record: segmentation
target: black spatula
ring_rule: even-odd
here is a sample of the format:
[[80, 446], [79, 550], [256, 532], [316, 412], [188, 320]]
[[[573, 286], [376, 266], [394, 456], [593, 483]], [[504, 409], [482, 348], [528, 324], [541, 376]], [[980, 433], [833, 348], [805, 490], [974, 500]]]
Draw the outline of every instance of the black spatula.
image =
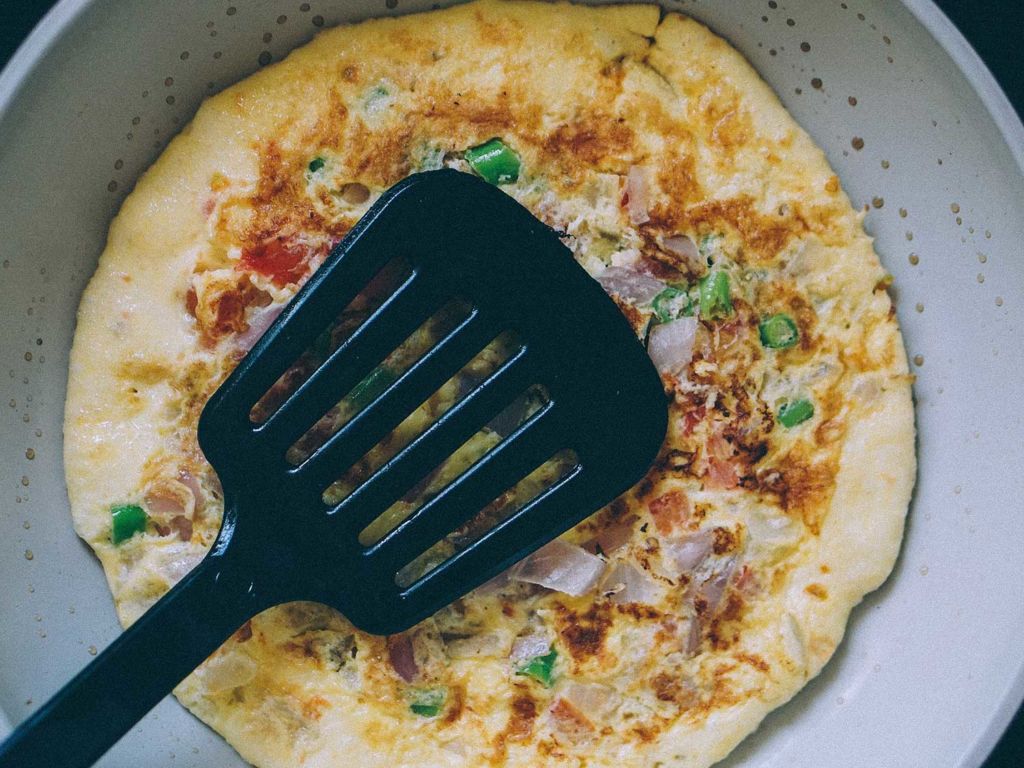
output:
[[[295, 599], [319, 601], [335, 607], [359, 628], [378, 635], [403, 631], [512, 565], [617, 496], [642, 477], [656, 455], [666, 431], [667, 411], [660, 379], [626, 320], [551, 231], [501, 191], [470, 175], [444, 170], [411, 176], [387, 192], [338, 246], [207, 404], [199, 423], [199, 443], [226, 491], [222, 529], [211, 551], [199, 565], [0, 746], [1, 768], [89, 766], [245, 621], [267, 607]], [[345, 497], [324, 492], [497, 337], [503, 339], [504, 356], [463, 392], [460, 398]], [[433, 489], [419, 506], [368, 542], [365, 533], [395, 502], [408, 497], [449, 456], [526, 391], [537, 386], [545, 392], [528, 416], [446, 486]], [[461, 548], [436, 549], [453, 531], [465, 531], [482, 509], [552, 457], [571, 455], [559, 479]], [[318, 358], [308, 356], [332, 323], [398, 260], [408, 268], [396, 271], [398, 285], [357, 327]], [[453, 301], [462, 308], [412, 364], [385, 379], [375, 375], [393, 352]], [[372, 396], [332, 434], [296, 457], [294, 447], [323, 417]], [[279, 395], [261, 420], [258, 405], [299, 359], [309, 374], [296, 390]], [[411, 571], [429, 550], [443, 555]]]

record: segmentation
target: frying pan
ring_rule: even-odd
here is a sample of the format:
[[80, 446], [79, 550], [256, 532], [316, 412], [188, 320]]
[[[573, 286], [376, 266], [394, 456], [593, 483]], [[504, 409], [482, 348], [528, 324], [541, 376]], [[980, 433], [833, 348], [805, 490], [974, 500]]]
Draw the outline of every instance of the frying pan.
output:
[[[1024, 128], [982, 64], [944, 16], [927, 0], [668, 1], [665, 8], [690, 13], [726, 37], [747, 56], [830, 158], [896, 281], [894, 292], [914, 375], [920, 468], [903, 551], [892, 578], [853, 613], [846, 641], [820, 677], [774, 715], [723, 764], [730, 768], [908, 766], [978, 767], [1024, 696], [1024, 428], [1024, 215]], [[108, 223], [138, 176], [186, 123], [204, 97], [279, 58], [326, 26], [373, 16], [428, 9], [431, 0], [193, 0], [184, 4], [150, 0], [61, 0], [0, 75], [0, 566], [0, 729], [19, 721], [120, 632], [100, 567], [72, 531], [63, 479], [61, 422], [68, 357], [78, 299], [102, 249]], [[229, 747], [171, 700], [165, 701], [100, 762], [105, 767], [243, 766]]]

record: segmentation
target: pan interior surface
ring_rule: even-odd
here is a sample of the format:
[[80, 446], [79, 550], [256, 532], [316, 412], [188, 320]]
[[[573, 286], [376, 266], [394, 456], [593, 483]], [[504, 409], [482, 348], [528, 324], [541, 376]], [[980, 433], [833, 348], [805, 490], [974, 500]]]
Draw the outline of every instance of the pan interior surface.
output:
[[[889, 581], [854, 613], [846, 640], [820, 677], [774, 715], [723, 764], [729, 766], [979, 765], [1024, 694], [1024, 597], [1020, 474], [1008, 471], [1023, 464], [1020, 360], [1024, 357], [1024, 219], [1024, 131], [978, 61], [932, 5], [920, 1], [829, 3], [795, 0], [780, 5], [745, 0], [731, 3], [672, 2], [665, 7], [692, 15], [729, 39], [754, 65], [828, 156], [855, 205], [865, 206], [867, 229], [894, 281], [898, 312], [915, 376], [920, 469], [901, 560]], [[71, 528], [63, 479], [61, 422], [70, 345], [79, 297], [103, 247], [110, 220], [138, 177], [207, 97], [310, 39], [322, 27], [368, 17], [429, 9], [426, 0], [327, 4], [264, 0], [245, 5], [62, 1], [0, 77], [0, 232], [0, 303], [6, 314], [0, 329], [0, 661], [0, 721], [19, 722], [120, 632], [99, 567]], [[171, 700], [166, 700], [99, 763], [103, 766], [242, 766], [234, 751]]]

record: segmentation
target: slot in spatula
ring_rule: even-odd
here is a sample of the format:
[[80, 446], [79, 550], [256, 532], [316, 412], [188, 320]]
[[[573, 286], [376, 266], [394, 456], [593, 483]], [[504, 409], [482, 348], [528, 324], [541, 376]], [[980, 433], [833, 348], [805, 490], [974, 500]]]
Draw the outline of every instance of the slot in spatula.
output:
[[[411, 176], [384, 194], [332, 253], [208, 402], [199, 421], [199, 443], [225, 489], [222, 530], [206, 558], [0, 746], [1, 768], [88, 766], [248, 619], [270, 606], [296, 599], [332, 605], [360, 629], [380, 635], [401, 632], [500, 573], [613, 499], [641, 478], [656, 456], [667, 429], [667, 408], [660, 378], [625, 318], [552, 231], [500, 190], [468, 174], [442, 170]], [[504, 339], [504, 355], [469, 385], [454, 403], [341, 497], [328, 493], [332, 485], [498, 337]], [[540, 387], [546, 396], [461, 472], [368, 540], [365, 532], [435, 472], [436, 468], [529, 389]], [[465, 530], [484, 508], [558, 454], [564, 467], [554, 482], [459, 548], [437, 549], [453, 532]], [[394, 289], [364, 311], [365, 319], [315, 359], [308, 356], [341, 315], [398, 259], [407, 266]], [[384, 378], [377, 375], [401, 345], [453, 301], [462, 309], [410, 363]], [[341, 402], [352, 411], [339, 427], [296, 458], [293, 448], [327, 416], [339, 416]], [[306, 374], [292, 391], [279, 392], [264, 417], [253, 417], [298, 360], [306, 360]]]

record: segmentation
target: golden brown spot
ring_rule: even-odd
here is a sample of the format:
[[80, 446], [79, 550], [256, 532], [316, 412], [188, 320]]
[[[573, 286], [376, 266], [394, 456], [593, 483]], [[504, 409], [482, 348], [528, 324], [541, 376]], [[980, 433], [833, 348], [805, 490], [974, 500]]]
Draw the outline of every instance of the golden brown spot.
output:
[[834, 194], [838, 192], [840, 188], [839, 178], [835, 175], [830, 176], [825, 185], [825, 191], [830, 194]]
[[673, 155], [659, 162], [657, 179], [660, 190], [671, 201], [665, 210], [658, 208], [651, 213], [652, 221], [662, 221], [669, 225], [674, 224], [677, 210], [684, 205], [700, 198], [700, 186], [697, 180], [695, 157], [688, 155], [682, 157]]
[[206, 284], [197, 298], [196, 313], [197, 327], [205, 344], [212, 345], [227, 334], [244, 332], [248, 327], [245, 317], [246, 308], [252, 305], [265, 306], [269, 299], [266, 293], [256, 287], [243, 273], [213, 280]]
[[214, 172], [211, 177], [210, 187], [212, 191], [219, 192], [227, 189], [230, 185], [230, 181], [226, 176], [219, 172]]
[[600, 654], [611, 623], [611, 605], [604, 603], [591, 605], [587, 611], [581, 614], [561, 604], [557, 606], [559, 610], [559, 633], [572, 658], [578, 662]]
[[302, 707], [302, 713], [305, 719], [310, 720], [319, 720], [322, 716], [324, 710], [330, 706], [330, 702], [322, 696], [316, 695], [303, 702]]
[[807, 586], [804, 591], [814, 597], [820, 600], [826, 600], [828, 597], [827, 589], [822, 585], [818, 583], [812, 583]]
[[531, 737], [538, 714], [537, 702], [532, 698], [526, 689], [517, 686], [515, 695], [511, 703], [509, 717], [504, 729], [496, 735], [492, 743], [495, 751], [491, 761], [498, 764], [503, 764], [507, 753], [507, 742], [525, 742]]
[[713, 550], [716, 555], [722, 555], [733, 551], [738, 547], [739, 543], [737, 535], [728, 528], [721, 527], [717, 527], [712, 531], [713, 539]]
[[358, 147], [362, 149], [353, 153], [349, 159], [354, 177], [377, 187], [384, 188], [389, 187], [409, 174], [412, 170], [408, 150], [412, 143], [413, 129], [410, 122], [404, 122], [387, 130], [374, 131], [357, 120], [345, 141], [345, 147]]
[[747, 195], [725, 201], [711, 201], [690, 207], [684, 212], [684, 217], [696, 231], [712, 232], [730, 229], [739, 234], [745, 245], [760, 260], [771, 261], [793, 237], [805, 233], [808, 229], [807, 224], [790, 210], [777, 217], [768, 217], [757, 211], [755, 200]]
[[735, 658], [762, 672], [766, 674], [770, 671], [770, 666], [762, 657], [756, 654], [739, 653], [735, 655]]
[[235, 640], [240, 643], [243, 643], [251, 639], [253, 633], [251, 620], [247, 620], [236, 632], [234, 636]]
[[456, 684], [450, 687], [449, 703], [442, 722], [449, 725], [457, 721], [461, 716], [464, 710], [465, 700], [465, 687], [461, 684]]
[[[816, 338], [817, 315], [811, 304], [801, 295], [785, 286], [772, 286], [780, 296], [783, 306], [796, 322], [799, 330], [799, 349], [804, 352], [809, 352], [814, 349]], [[785, 353], [792, 355], [792, 351]]]
[[738, 94], [734, 94], [730, 103], [726, 104], [720, 99], [713, 100], [705, 112], [705, 119], [712, 125], [710, 136], [711, 143], [716, 144], [725, 154], [731, 154], [736, 150], [749, 145], [753, 132], [749, 115], [740, 107]]
[[341, 146], [342, 133], [340, 128], [346, 123], [348, 116], [348, 111], [342, 96], [334, 89], [327, 92], [326, 105], [326, 110], [319, 116], [312, 135], [309, 139], [310, 143], [316, 143], [321, 147], [337, 149]]
[[562, 166], [569, 162], [577, 168], [582, 165], [601, 168], [609, 158], [622, 155], [632, 147], [634, 136], [631, 127], [609, 115], [595, 113], [583, 116], [575, 122], [561, 125], [543, 141], [543, 148], [552, 161]]
[[699, 701], [699, 697], [693, 686], [685, 685], [678, 675], [659, 672], [651, 681], [651, 686], [657, 699], [661, 701], [673, 703], [683, 708], [693, 707]]
[[644, 724], [637, 724], [631, 727], [630, 732], [638, 738], [638, 740], [644, 743], [650, 743], [658, 736], [659, 730], [651, 726]]
[[798, 514], [813, 534], [818, 535], [832, 496], [837, 468], [837, 461], [833, 456], [813, 462], [796, 455], [791, 455], [780, 469], [783, 477], [782, 502], [787, 512]]
[[645, 604], [635, 603], [624, 603], [615, 605], [618, 614], [630, 617], [639, 622], [645, 622], [656, 621], [662, 618], [663, 613], [654, 607]]
[[594, 724], [576, 707], [570, 701], [560, 697], [549, 710], [554, 724], [554, 729], [574, 743], [587, 739], [595, 730]]
[[142, 385], [153, 385], [169, 379], [174, 375], [173, 367], [164, 361], [135, 357], [131, 357], [119, 363], [116, 370], [118, 377]]
[[187, 313], [195, 319], [198, 300], [195, 288], [190, 286], [185, 295], [185, 304]]

